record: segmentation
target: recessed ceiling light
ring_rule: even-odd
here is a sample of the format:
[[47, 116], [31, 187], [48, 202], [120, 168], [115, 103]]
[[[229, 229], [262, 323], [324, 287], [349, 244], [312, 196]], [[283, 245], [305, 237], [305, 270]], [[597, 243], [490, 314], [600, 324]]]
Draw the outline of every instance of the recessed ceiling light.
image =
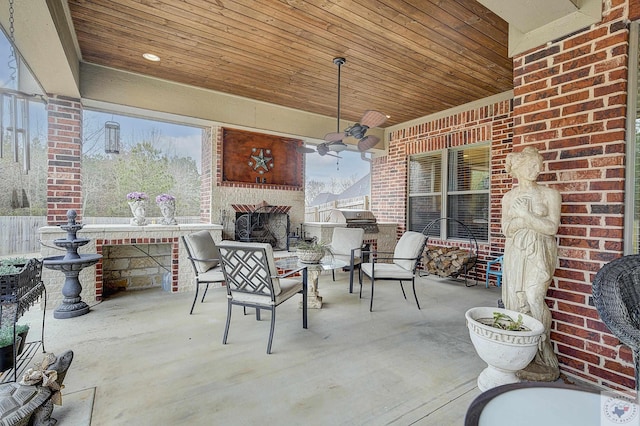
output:
[[146, 59], [150, 61], [156, 62], [160, 61], [160, 57], [154, 54], [150, 53], [145, 53], [141, 56]]

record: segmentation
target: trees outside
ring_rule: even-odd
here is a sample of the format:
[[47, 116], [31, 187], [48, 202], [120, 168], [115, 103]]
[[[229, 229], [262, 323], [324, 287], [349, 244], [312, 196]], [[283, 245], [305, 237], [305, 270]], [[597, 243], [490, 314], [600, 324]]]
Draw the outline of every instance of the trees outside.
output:
[[44, 216], [46, 212], [47, 177], [46, 126], [46, 115], [44, 103], [32, 101], [29, 103], [30, 117], [29, 133], [31, 141], [30, 148], [30, 170], [25, 173], [24, 168], [24, 148], [21, 140], [18, 149], [18, 162], [14, 161], [14, 150], [7, 130], [7, 122], [3, 123], [2, 128], [3, 133], [0, 141], [2, 145], [0, 163], [0, 216]]
[[339, 176], [341, 177], [332, 176], [325, 179], [310, 179], [305, 182], [305, 206], [310, 206], [317, 196], [323, 193], [340, 194], [359, 180], [359, 177], [355, 174], [348, 176]]
[[[199, 216], [200, 180], [199, 164], [196, 159], [185, 154], [194, 148], [176, 147], [181, 141], [171, 144], [166, 141], [171, 138], [159, 128], [163, 124], [148, 120], [134, 119], [134, 129], [126, 133], [118, 154], [105, 153], [102, 146], [104, 134], [101, 130], [104, 122], [103, 118], [89, 113], [89, 120], [85, 120], [85, 147], [83, 151], [83, 217], [130, 217], [131, 213], [127, 201], [127, 194], [131, 192], [144, 192], [148, 197], [146, 213], [148, 217], [161, 216], [159, 208], [155, 202], [155, 197], [164, 193], [176, 196], [176, 211], [178, 216]], [[200, 129], [191, 128], [191, 133], [198, 135], [188, 143], [201, 140]], [[167, 126], [166, 132], [173, 131]]]

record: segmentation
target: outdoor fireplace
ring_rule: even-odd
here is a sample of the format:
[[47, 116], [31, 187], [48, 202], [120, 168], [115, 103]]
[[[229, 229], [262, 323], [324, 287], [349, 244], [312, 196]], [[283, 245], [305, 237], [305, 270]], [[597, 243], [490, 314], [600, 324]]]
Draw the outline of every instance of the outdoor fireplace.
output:
[[236, 212], [235, 223], [234, 237], [236, 241], [269, 243], [276, 250], [288, 250], [288, 238], [290, 226], [289, 211], [292, 206], [273, 206], [263, 203], [256, 205], [231, 205]]

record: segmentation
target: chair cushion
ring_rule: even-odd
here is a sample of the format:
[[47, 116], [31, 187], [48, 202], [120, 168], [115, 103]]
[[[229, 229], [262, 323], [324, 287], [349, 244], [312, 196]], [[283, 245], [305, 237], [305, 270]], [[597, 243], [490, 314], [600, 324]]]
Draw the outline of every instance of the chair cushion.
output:
[[330, 244], [333, 255], [345, 255], [350, 256], [352, 249], [361, 248], [364, 240], [364, 229], [360, 228], [344, 228], [338, 227], [333, 230], [332, 240]]
[[303, 287], [303, 282], [301, 277], [297, 278], [283, 278], [279, 279], [281, 289], [281, 293], [276, 296], [276, 305], [278, 305], [291, 297], [295, 294], [300, 292]]
[[198, 274], [197, 278], [199, 282], [222, 282], [225, 280], [224, 275], [221, 268], [218, 266], [207, 271], [203, 273]]
[[208, 259], [206, 260], [195, 261], [196, 268], [200, 274], [219, 265], [219, 251], [209, 231], [203, 230], [184, 237], [190, 246], [192, 256], [197, 259]]
[[412, 270], [408, 270], [397, 264], [385, 263], [375, 263], [375, 267], [374, 269], [372, 263], [362, 263], [361, 266], [362, 272], [371, 278], [373, 272], [375, 274], [374, 279], [384, 279], [411, 280], [414, 276]]
[[[333, 257], [334, 260], [340, 260], [346, 262], [348, 267], [350, 267], [351, 262], [351, 258], [350, 254], [348, 255], [342, 255], [334, 254]], [[354, 260], [353, 264], [356, 265], [360, 264], [363, 260], [361, 258], [356, 256], [355, 258], [354, 256]]]
[[419, 257], [422, 253], [426, 240], [426, 236], [421, 233], [411, 231], [407, 231], [402, 236], [398, 242], [394, 251], [394, 258], [414, 258], [417, 260], [394, 260], [394, 263], [407, 270], [412, 271]]

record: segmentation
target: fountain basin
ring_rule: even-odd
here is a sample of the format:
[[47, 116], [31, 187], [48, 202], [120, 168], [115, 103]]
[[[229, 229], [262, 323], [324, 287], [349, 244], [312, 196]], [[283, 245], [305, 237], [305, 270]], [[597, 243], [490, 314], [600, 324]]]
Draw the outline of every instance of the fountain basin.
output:
[[43, 264], [46, 268], [59, 271], [79, 271], [98, 262], [103, 256], [99, 254], [82, 254], [75, 258], [68, 259], [67, 256], [54, 256], [43, 258]]

